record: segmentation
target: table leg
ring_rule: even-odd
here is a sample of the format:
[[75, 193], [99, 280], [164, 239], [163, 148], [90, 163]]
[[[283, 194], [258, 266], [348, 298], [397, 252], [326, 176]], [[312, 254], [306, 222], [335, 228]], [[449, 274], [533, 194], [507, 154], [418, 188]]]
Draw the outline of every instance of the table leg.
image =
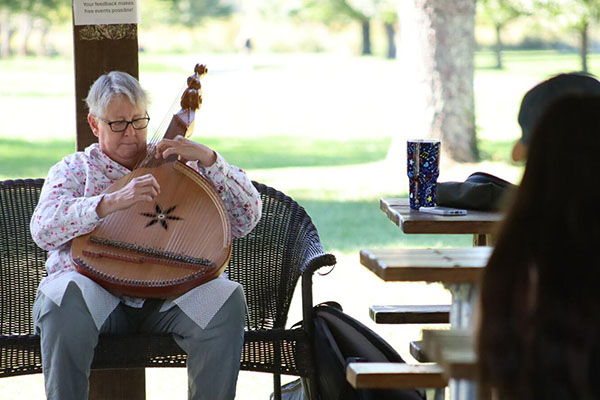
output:
[[473, 245], [474, 247], [481, 246], [493, 246], [494, 244], [494, 240], [493, 235], [489, 234], [474, 234], [473, 237]]
[[[472, 329], [472, 317], [474, 304], [478, 296], [478, 286], [471, 284], [449, 284], [444, 286], [451, 291], [453, 297], [452, 302], [452, 308], [450, 314], [450, 322], [452, 327], [458, 329]], [[475, 383], [471, 381], [465, 380], [450, 379], [449, 384], [450, 400], [477, 400], [477, 387]]]

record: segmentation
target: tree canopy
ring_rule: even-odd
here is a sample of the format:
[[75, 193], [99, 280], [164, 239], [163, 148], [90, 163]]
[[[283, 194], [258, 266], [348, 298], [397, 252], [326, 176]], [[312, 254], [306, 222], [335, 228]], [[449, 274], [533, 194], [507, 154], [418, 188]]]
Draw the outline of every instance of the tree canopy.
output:
[[581, 64], [581, 69], [586, 72], [588, 71], [588, 65], [587, 61], [588, 55], [589, 29], [591, 24], [600, 22], [600, 0], [534, 0], [535, 7], [545, 13], [547, 18], [554, 21], [563, 26], [574, 30], [579, 34], [580, 42], [579, 46], [580, 50]]
[[161, 0], [170, 4], [171, 10], [170, 16], [172, 21], [188, 27], [193, 27], [198, 25], [208, 18], [213, 17], [220, 17], [230, 15], [233, 11], [232, 5], [219, 0]]
[[502, 32], [509, 23], [521, 16], [528, 14], [525, 7], [521, 1], [517, 0], [478, 0], [477, 5], [477, 16], [482, 23], [490, 25], [494, 28], [496, 35], [496, 43], [494, 47], [496, 54], [496, 68], [503, 69], [502, 53], [503, 49]]

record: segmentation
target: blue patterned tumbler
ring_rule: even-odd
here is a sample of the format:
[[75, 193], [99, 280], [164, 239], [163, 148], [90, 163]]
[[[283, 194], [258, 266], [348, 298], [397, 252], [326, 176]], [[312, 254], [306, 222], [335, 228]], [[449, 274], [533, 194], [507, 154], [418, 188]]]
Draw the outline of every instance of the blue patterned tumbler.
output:
[[407, 140], [407, 168], [409, 180], [409, 192], [410, 208], [415, 210], [421, 207], [430, 207], [436, 205], [436, 192], [437, 179], [439, 175], [439, 164], [441, 141], [434, 139], [428, 140]]

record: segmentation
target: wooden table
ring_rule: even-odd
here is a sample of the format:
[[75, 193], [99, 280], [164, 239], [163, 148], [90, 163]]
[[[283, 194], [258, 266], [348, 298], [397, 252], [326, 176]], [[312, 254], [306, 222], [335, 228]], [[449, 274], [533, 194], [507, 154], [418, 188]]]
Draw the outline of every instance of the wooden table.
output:
[[[408, 198], [385, 198], [380, 200], [380, 208], [405, 234], [473, 234], [475, 247], [454, 249], [403, 249], [381, 250], [361, 250], [360, 255], [362, 264], [385, 281], [414, 281], [439, 282], [452, 292], [452, 305], [450, 315], [451, 330], [445, 332], [470, 332], [472, 317], [472, 305], [478, 294], [478, 283], [492, 251], [493, 235], [504, 215], [500, 212], [469, 211], [465, 216], [443, 216], [425, 213], [410, 209]], [[455, 355], [459, 359], [452, 362], [444, 358], [439, 365], [450, 380], [451, 399], [476, 399], [476, 385], [464, 380], [466, 371], [475, 369], [474, 352], [471, 345], [470, 352], [442, 350], [434, 350], [437, 357]], [[381, 387], [392, 387], [403, 384], [406, 372], [396, 365], [351, 365], [347, 371], [347, 380], [357, 387], [368, 387], [375, 384]], [[433, 343], [430, 338], [428, 345]], [[440, 348], [446, 345], [441, 343]]]
[[[467, 248], [433, 248], [364, 249], [360, 251], [361, 264], [385, 281], [421, 281], [442, 283], [452, 294], [452, 303], [450, 315], [451, 330], [438, 332], [470, 332], [472, 323], [473, 305], [478, 296], [478, 285], [493, 248], [480, 246]], [[431, 338], [428, 343], [425, 336], [430, 337], [434, 334], [424, 332], [425, 352], [430, 359], [439, 363], [449, 381], [451, 399], [476, 399], [476, 385], [466, 380], [468, 370], [471, 375], [476, 368], [474, 353], [471, 343], [468, 353], [463, 349], [447, 349], [448, 340], [439, 342], [439, 348], [432, 348]], [[394, 382], [393, 373], [385, 374], [386, 369], [379, 369], [377, 377], [382, 380], [386, 379], [390, 382]], [[355, 371], [359, 378], [364, 374], [366, 380], [371, 378], [366, 371]], [[349, 371], [347, 378], [352, 378]]]
[[452, 216], [444, 216], [420, 212], [419, 211], [410, 209], [408, 198], [382, 198], [380, 201], [380, 208], [392, 222], [401, 228], [404, 233], [411, 234], [472, 234], [474, 237], [474, 245], [479, 246], [493, 245], [493, 240], [492, 236], [495, 232], [499, 223], [505, 215], [501, 212], [478, 211], [468, 210], [466, 215]]
[[466, 248], [433, 249], [429, 248], [417, 249], [381, 249], [373, 250], [364, 249], [360, 251], [360, 263], [385, 281], [405, 281], [410, 282], [421, 281], [442, 283], [452, 294], [452, 305], [450, 315], [450, 322], [453, 328], [461, 328], [465, 329], [471, 327], [472, 301], [477, 295], [478, 288], [475, 284], [479, 282], [492, 251], [492, 247], [474, 247]]

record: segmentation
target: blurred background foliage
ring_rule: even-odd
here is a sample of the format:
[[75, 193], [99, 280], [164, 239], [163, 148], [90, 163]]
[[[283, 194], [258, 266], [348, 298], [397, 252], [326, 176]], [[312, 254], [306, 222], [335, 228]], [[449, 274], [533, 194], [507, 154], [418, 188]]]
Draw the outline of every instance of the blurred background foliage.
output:
[[[377, 56], [391, 58], [396, 57], [396, 42], [398, 27], [397, 2], [392, 0], [142, 0], [142, 22], [139, 32], [140, 49], [156, 51], [184, 51], [192, 46], [200, 47], [207, 52], [227, 53], [237, 51], [250, 41], [253, 51], [277, 53], [296, 52], [318, 53], [329, 52]], [[496, 55], [495, 68], [503, 68], [502, 52], [507, 49], [555, 49], [579, 53], [581, 70], [587, 70], [587, 54], [598, 49], [597, 35], [600, 18], [600, 0], [477, 0], [477, 19], [476, 40], [480, 48], [493, 50]], [[0, 0], [0, 57], [19, 55], [71, 56], [71, 0]], [[170, 41], [156, 39], [169, 34]]]

